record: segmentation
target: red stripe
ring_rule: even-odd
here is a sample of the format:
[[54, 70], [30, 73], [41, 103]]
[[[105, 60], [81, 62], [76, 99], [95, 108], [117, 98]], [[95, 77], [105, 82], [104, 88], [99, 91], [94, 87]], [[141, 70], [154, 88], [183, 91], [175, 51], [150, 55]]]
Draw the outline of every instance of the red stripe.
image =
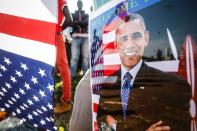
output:
[[98, 104], [94, 103], [93, 104], [93, 112], [97, 113], [98, 109]]
[[4, 14], [0, 13], [0, 19], [1, 17], [0, 24], [0, 32], [3, 33], [10, 35], [24, 38], [29, 39], [46, 43], [54, 45], [55, 43], [55, 38], [56, 26], [58, 26], [54, 23], [46, 22], [38, 20], [31, 19], [20, 17]]
[[103, 46], [103, 54], [108, 54], [117, 53], [117, 51], [116, 51], [114, 46], [114, 42], [109, 42], [111, 43], [105, 44]]
[[94, 131], [99, 131], [97, 122], [94, 122]]
[[104, 76], [114, 76], [115, 73], [116, 75], [117, 70], [104, 70]]
[[114, 76], [118, 75], [117, 72], [120, 68], [120, 65], [105, 65], [104, 68], [104, 76]]

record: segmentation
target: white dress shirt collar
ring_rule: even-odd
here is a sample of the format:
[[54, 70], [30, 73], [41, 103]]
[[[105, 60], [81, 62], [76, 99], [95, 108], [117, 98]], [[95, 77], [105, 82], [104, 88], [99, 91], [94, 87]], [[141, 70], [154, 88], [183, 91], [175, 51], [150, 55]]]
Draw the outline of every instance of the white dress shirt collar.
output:
[[[137, 74], [142, 65], [142, 59], [130, 70], [129, 71], [129, 72], [132, 76], [133, 77], [132, 81], [134, 81]], [[123, 80], [124, 75], [128, 72], [125, 68], [125, 66], [124, 68], [121, 64], [121, 80]]]

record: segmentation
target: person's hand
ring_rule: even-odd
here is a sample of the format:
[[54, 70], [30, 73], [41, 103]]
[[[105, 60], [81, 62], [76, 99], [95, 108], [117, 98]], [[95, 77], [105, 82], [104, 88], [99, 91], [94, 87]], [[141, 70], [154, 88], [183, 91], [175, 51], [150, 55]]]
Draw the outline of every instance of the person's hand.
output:
[[149, 127], [146, 131], [170, 131], [170, 127], [165, 125], [162, 125], [163, 122], [161, 120], [159, 121], [156, 123], [155, 123]]
[[117, 122], [111, 115], [107, 115], [106, 117], [106, 121], [109, 127], [112, 127], [112, 125], [117, 123]]

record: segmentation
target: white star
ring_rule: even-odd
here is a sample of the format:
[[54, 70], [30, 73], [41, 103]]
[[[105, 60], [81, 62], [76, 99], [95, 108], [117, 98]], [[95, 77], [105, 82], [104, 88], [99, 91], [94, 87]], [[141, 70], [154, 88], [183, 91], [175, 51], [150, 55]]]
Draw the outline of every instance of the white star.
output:
[[23, 91], [20, 87], [19, 90], [19, 91], [23, 96], [25, 94], [24, 89]]
[[29, 104], [30, 105], [34, 104], [33, 103], [32, 101], [28, 99], [27, 101]]
[[28, 70], [29, 69], [26, 64], [21, 63], [21, 66], [20, 67], [24, 69], [24, 71]]
[[11, 98], [15, 103], [16, 101], [16, 99], [12, 97]]
[[57, 130], [57, 127], [55, 126], [54, 125], [53, 129]]
[[8, 70], [5, 68], [6, 67], [0, 64], [0, 70], [1, 68], [4, 72]]
[[11, 113], [13, 114], [11, 115], [16, 116], [16, 113], [14, 112]]
[[24, 118], [21, 119], [23, 120], [21, 121], [26, 122], [26, 119]]
[[16, 112], [19, 114], [22, 112], [17, 108]]
[[40, 125], [45, 125], [46, 124], [44, 120], [41, 119], [40, 123], [42, 124]]
[[36, 124], [34, 124], [34, 127], [38, 127], [38, 125]]
[[31, 81], [35, 84], [39, 83], [38, 82], [36, 77], [32, 76], [32, 77]]
[[45, 73], [45, 72], [46, 71], [39, 68], [39, 72], [38, 72], [42, 77], [47, 75]]
[[16, 92], [14, 95], [18, 100], [20, 97]]
[[13, 104], [14, 103], [10, 100], [8, 100], [8, 104], [9, 102], [12, 106]]
[[4, 62], [8, 64], [6, 65], [8, 65], [12, 64], [10, 60], [9, 59], [9, 58], [4, 57]]
[[27, 114], [29, 115], [27, 116], [29, 119], [30, 120], [34, 119], [33, 118], [31, 114]]
[[54, 120], [51, 116], [50, 118], [53, 123], [54, 121]]
[[3, 87], [1, 87], [3, 92], [6, 93], [8, 91]]
[[21, 106], [19, 107], [23, 110], [26, 110], [25, 107]]
[[47, 88], [51, 91], [49, 92], [54, 91], [54, 86], [49, 84], [48, 84]]
[[23, 86], [25, 86], [27, 90], [31, 89], [28, 83], [25, 82], [25, 85]]
[[6, 82], [5, 85], [8, 89], [12, 88], [9, 83]]
[[5, 107], [10, 108], [10, 105], [6, 103], [5, 102]]
[[4, 93], [0, 91], [0, 95], [3, 96], [4, 96]]
[[34, 95], [33, 98], [35, 101], [39, 101], [38, 97]]
[[16, 71], [16, 75], [18, 75], [18, 77], [22, 77], [23, 76], [20, 71], [14, 70]]
[[33, 114], [36, 116], [38, 116], [38, 113], [34, 111], [33, 110]]
[[47, 111], [47, 109], [43, 106], [42, 105], [42, 110], [45, 111]]
[[23, 102], [23, 106], [26, 108], [30, 108], [25, 104]]
[[46, 105], [50, 108], [48, 109], [53, 109], [53, 106], [49, 103]]
[[48, 122], [52, 122], [51, 121], [47, 116], [46, 119]]
[[40, 90], [39, 89], [39, 93], [41, 96], [42, 97], [46, 96], [44, 91]]
[[44, 113], [38, 109], [37, 108], [37, 112], [41, 114]]
[[10, 75], [10, 80], [14, 83], [18, 82], [17, 81], [15, 77], [11, 76]]

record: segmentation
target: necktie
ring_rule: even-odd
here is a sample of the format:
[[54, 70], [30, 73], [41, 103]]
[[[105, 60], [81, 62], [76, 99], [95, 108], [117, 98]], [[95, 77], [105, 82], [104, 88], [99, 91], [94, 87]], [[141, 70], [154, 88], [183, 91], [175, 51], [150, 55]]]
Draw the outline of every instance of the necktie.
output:
[[131, 82], [132, 77], [130, 73], [128, 71], [123, 78], [124, 82], [124, 83], [121, 89], [121, 96], [122, 104], [122, 108], [124, 119], [125, 122], [126, 116], [127, 108], [129, 96], [131, 88], [130, 82]]

